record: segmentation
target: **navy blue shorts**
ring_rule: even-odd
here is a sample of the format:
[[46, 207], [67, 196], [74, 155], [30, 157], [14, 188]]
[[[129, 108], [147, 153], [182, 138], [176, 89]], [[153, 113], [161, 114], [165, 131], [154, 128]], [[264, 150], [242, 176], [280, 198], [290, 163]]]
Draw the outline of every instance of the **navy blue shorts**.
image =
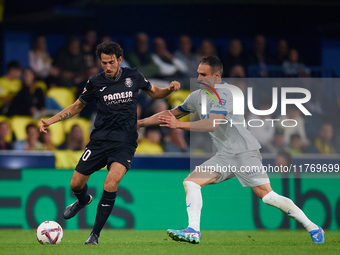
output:
[[135, 151], [137, 146], [137, 142], [123, 142], [111, 141], [91, 140], [87, 145], [75, 169], [78, 172], [84, 175], [90, 175], [96, 171], [101, 169], [107, 165], [108, 170], [112, 162], [117, 162], [125, 166], [128, 171], [131, 167], [131, 164], [134, 157]]

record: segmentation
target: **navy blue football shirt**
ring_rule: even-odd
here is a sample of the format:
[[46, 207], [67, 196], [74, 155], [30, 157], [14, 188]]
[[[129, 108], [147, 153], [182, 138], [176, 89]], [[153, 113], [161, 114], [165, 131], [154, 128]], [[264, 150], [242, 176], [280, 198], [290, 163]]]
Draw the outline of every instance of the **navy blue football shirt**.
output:
[[82, 103], [86, 104], [95, 99], [98, 110], [94, 125], [95, 129], [91, 132], [91, 140], [104, 140], [119, 141], [134, 142], [138, 139], [137, 126], [137, 100], [139, 89], [146, 90], [150, 90], [152, 86], [137, 69], [124, 68], [120, 68], [120, 72], [116, 78], [112, 79], [106, 76], [105, 72], [102, 72], [90, 78], [87, 83], [79, 99]]

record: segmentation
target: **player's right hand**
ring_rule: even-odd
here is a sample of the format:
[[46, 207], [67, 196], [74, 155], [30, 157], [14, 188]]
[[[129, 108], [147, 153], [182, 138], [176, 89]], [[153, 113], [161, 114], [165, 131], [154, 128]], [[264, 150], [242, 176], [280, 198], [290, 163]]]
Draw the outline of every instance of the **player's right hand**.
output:
[[179, 90], [181, 85], [180, 84], [178, 81], [172, 81], [169, 86], [169, 89], [172, 91], [178, 91]]
[[49, 126], [49, 125], [45, 120], [41, 119], [40, 128], [40, 132], [43, 133], [47, 133], [47, 129]]

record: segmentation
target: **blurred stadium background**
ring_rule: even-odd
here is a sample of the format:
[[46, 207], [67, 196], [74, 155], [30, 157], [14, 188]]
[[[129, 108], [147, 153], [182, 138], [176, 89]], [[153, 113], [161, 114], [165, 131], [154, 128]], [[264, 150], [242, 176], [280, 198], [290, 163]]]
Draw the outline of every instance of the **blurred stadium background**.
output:
[[[258, 138], [263, 138], [263, 132], [269, 139], [264, 139], [264, 164], [274, 165], [280, 148], [293, 155], [281, 154], [287, 165], [291, 160], [295, 165], [318, 164], [339, 165], [340, 139], [340, 90], [335, 81], [340, 74], [340, 23], [339, 18], [340, 2], [327, 0], [241, 1], [198, 0], [194, 1], [176, 0], [159, 1], [147, 0], [138, 1], [80, 0], [20, 1], [0, 0], [0, 80], [1, 111], [0, 122], [6, 122], [7, 126], [2, 133], [6, 143], [0, 152], [0, 228], [35, 228], [43, 220], [55, 220], [67, 229], [90, 228], [93, 223], [95, 212], [94, 206], [88, 208], [66, 223], [62, 217], [63, 208], [74, 200], [68, 185], [72, 172], [88, 140], [95, 109], [90, 108], [81, 116], [55, 125], [51, 130], [51, 137], [40, 137], [40, 144], [34, 132], [26, 132], [27, 124], [36, 125], [41, 117], [46, 117], [75, 100], [91, 72], [99, 70], [97, 61], [92, 59], [93, 51], [92, 38], [95, 45], [109, 39], [120, 43], [126, 54], [126, 65], [137, 66], [129, 54], [134, 51], [136, 34], [142, 32], [150, 38], [146, 42], [151, 54], [154, 50], [154, 39], [160, 37], [158, 48], [164, 48], [164, 41], [169, 52], [173, 54], [180, 49], [180, 36], [187, 35], [192, 39], [191, 53], [204, 55], [214, 51], [225, 62], [225, 77], [254, 78], [308, 77], [334, 79], [330, 84], [316, 89], [312, 96], [314, 105], [312, 118], [301, 117], [304, 124], [297, 132], [301, 143], [293, 143], [284, 130], [261, 131]], [[204, 139], [194, 147], [188, 133], [171, 133], [163, 129], [140, 130], [140, 150], [134, 159], [133, 166], [121, 183], [115, 208], [106, 227], [115, 229], [130, 228], [140, 230], [157, 230], [182, 227], [186, 225], [185, 196], [181, 181], [190, 171], [190, 159], [203, 161], [212, 150], [199, 144], [205, 144]], [[202, 217], [202, 230], [231, 230], [295, 228], [300, 227], [276, 209], [266, 207], [252, 194], [250, 189], [243, 189], [236, 179], [203, 190], [204, 202]], [[340, 197], [338, 173], [317, 175], [308, 171], [297, 178], [286, 178], [280, 173], [272, 175], [272, 186], [279, 193], [290, 197], [302, 208], [311, 219], [325, 229], [338, 230], [340, 225]], [[157, 85], [162, 86], [172, 79], [180, 79], [184, 85], [183, 91], [163, 101], [157, 102], [150, 101], [142, 92], [140, 98], [140, 116], [145, 117], [161, 110], [173, 107], [181, 103], [189, 92], [188, 79], [193, 76], [179, 69], [167, 76], [156, 67], [156, 73], [143, 74]], [[90, 178], [89, 188], [94, 196], [94, 205], [98, 202], [106, 172], [101, 170]], [[15, 69], [33, 68], [36, 78], [31, 86], [19, 73], [9, 75], [8, 65], [11, 61]], [[271, 90], [267, 87], [257, 86], [258, 108]], [[74, 42], [74, 54], [69, 56], [64, 45], [68, 42]], [[237, 51], [241, 42], [242, 47], [240, 53], [230, 54], [230, 45], [233, 40]], [[41, 46], [34, 47], [33, 42], [38, 36], [43, 37]], [[17, 95], [21, 92], [32, 100], [28, 104]], [[228, 215], [224, 221], [212, 221], [217, 215]], [[42, 99], [36, 94], [38, 90], [42, 92], [43, 104], [39, 105], [36, 101]], [[73, 66], [67, 66], [71, 59], [80, 64]], [[92, 31], [88, 40], [84, 36], [87, 31]], [[35, 52], [42, 62], [34, 61]], [[298, 51], [298, 61], [291, 56]], [[205, 39], [211, 41], [200, 47]], [[27, 140], [27, 134], [31, 135], [32, 142]], [[27, 86], [31, 88], [24, 93], [23, 88]], [[27, 112], [19, 114], [23, 107]], [[47, 64], [42, 60], [48, 56]], [[239, 67], [231, 72], [235, 64]]]

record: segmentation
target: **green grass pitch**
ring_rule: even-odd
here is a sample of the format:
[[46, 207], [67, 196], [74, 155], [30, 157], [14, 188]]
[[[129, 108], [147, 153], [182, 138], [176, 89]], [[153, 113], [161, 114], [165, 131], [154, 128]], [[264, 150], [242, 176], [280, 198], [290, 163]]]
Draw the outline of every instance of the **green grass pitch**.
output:
[[8, 255], [15, 254], [34, 255], [45, 254], [75, 255], [79, 254], [83, 255], [126, 254], [174, 254], [178, 255], [183, 254], [207, 254], [211, 255], [220, 254], [249, 254], [253, 255], [274, 254], [291, 254], [295, 255], [308, 254], [320, 254], [324, 255], [333, 254], [340, 254], [340, 231], [326, 231], [325, 236], [325, 244], [317, 245], [312, 243], [308, 233], [303, 230], [294, 231], [284, 230], [275, 231], [271, 230], [243, 231], [202, 231], [202, 236], [201, 243], [196, 245], [183, 242], [176, 242], [172, 240], [166, 235], [166, 231], [146, 231], [124, 230], [103, 230], [98, 245], [94, 246], [83, 245], [91, 230], [65, 230], [63, 239], [59, 245], [40, 245], [36, 239], [34, 230], [18, 230], [2, 229], [0, 232], [0, 254]]

